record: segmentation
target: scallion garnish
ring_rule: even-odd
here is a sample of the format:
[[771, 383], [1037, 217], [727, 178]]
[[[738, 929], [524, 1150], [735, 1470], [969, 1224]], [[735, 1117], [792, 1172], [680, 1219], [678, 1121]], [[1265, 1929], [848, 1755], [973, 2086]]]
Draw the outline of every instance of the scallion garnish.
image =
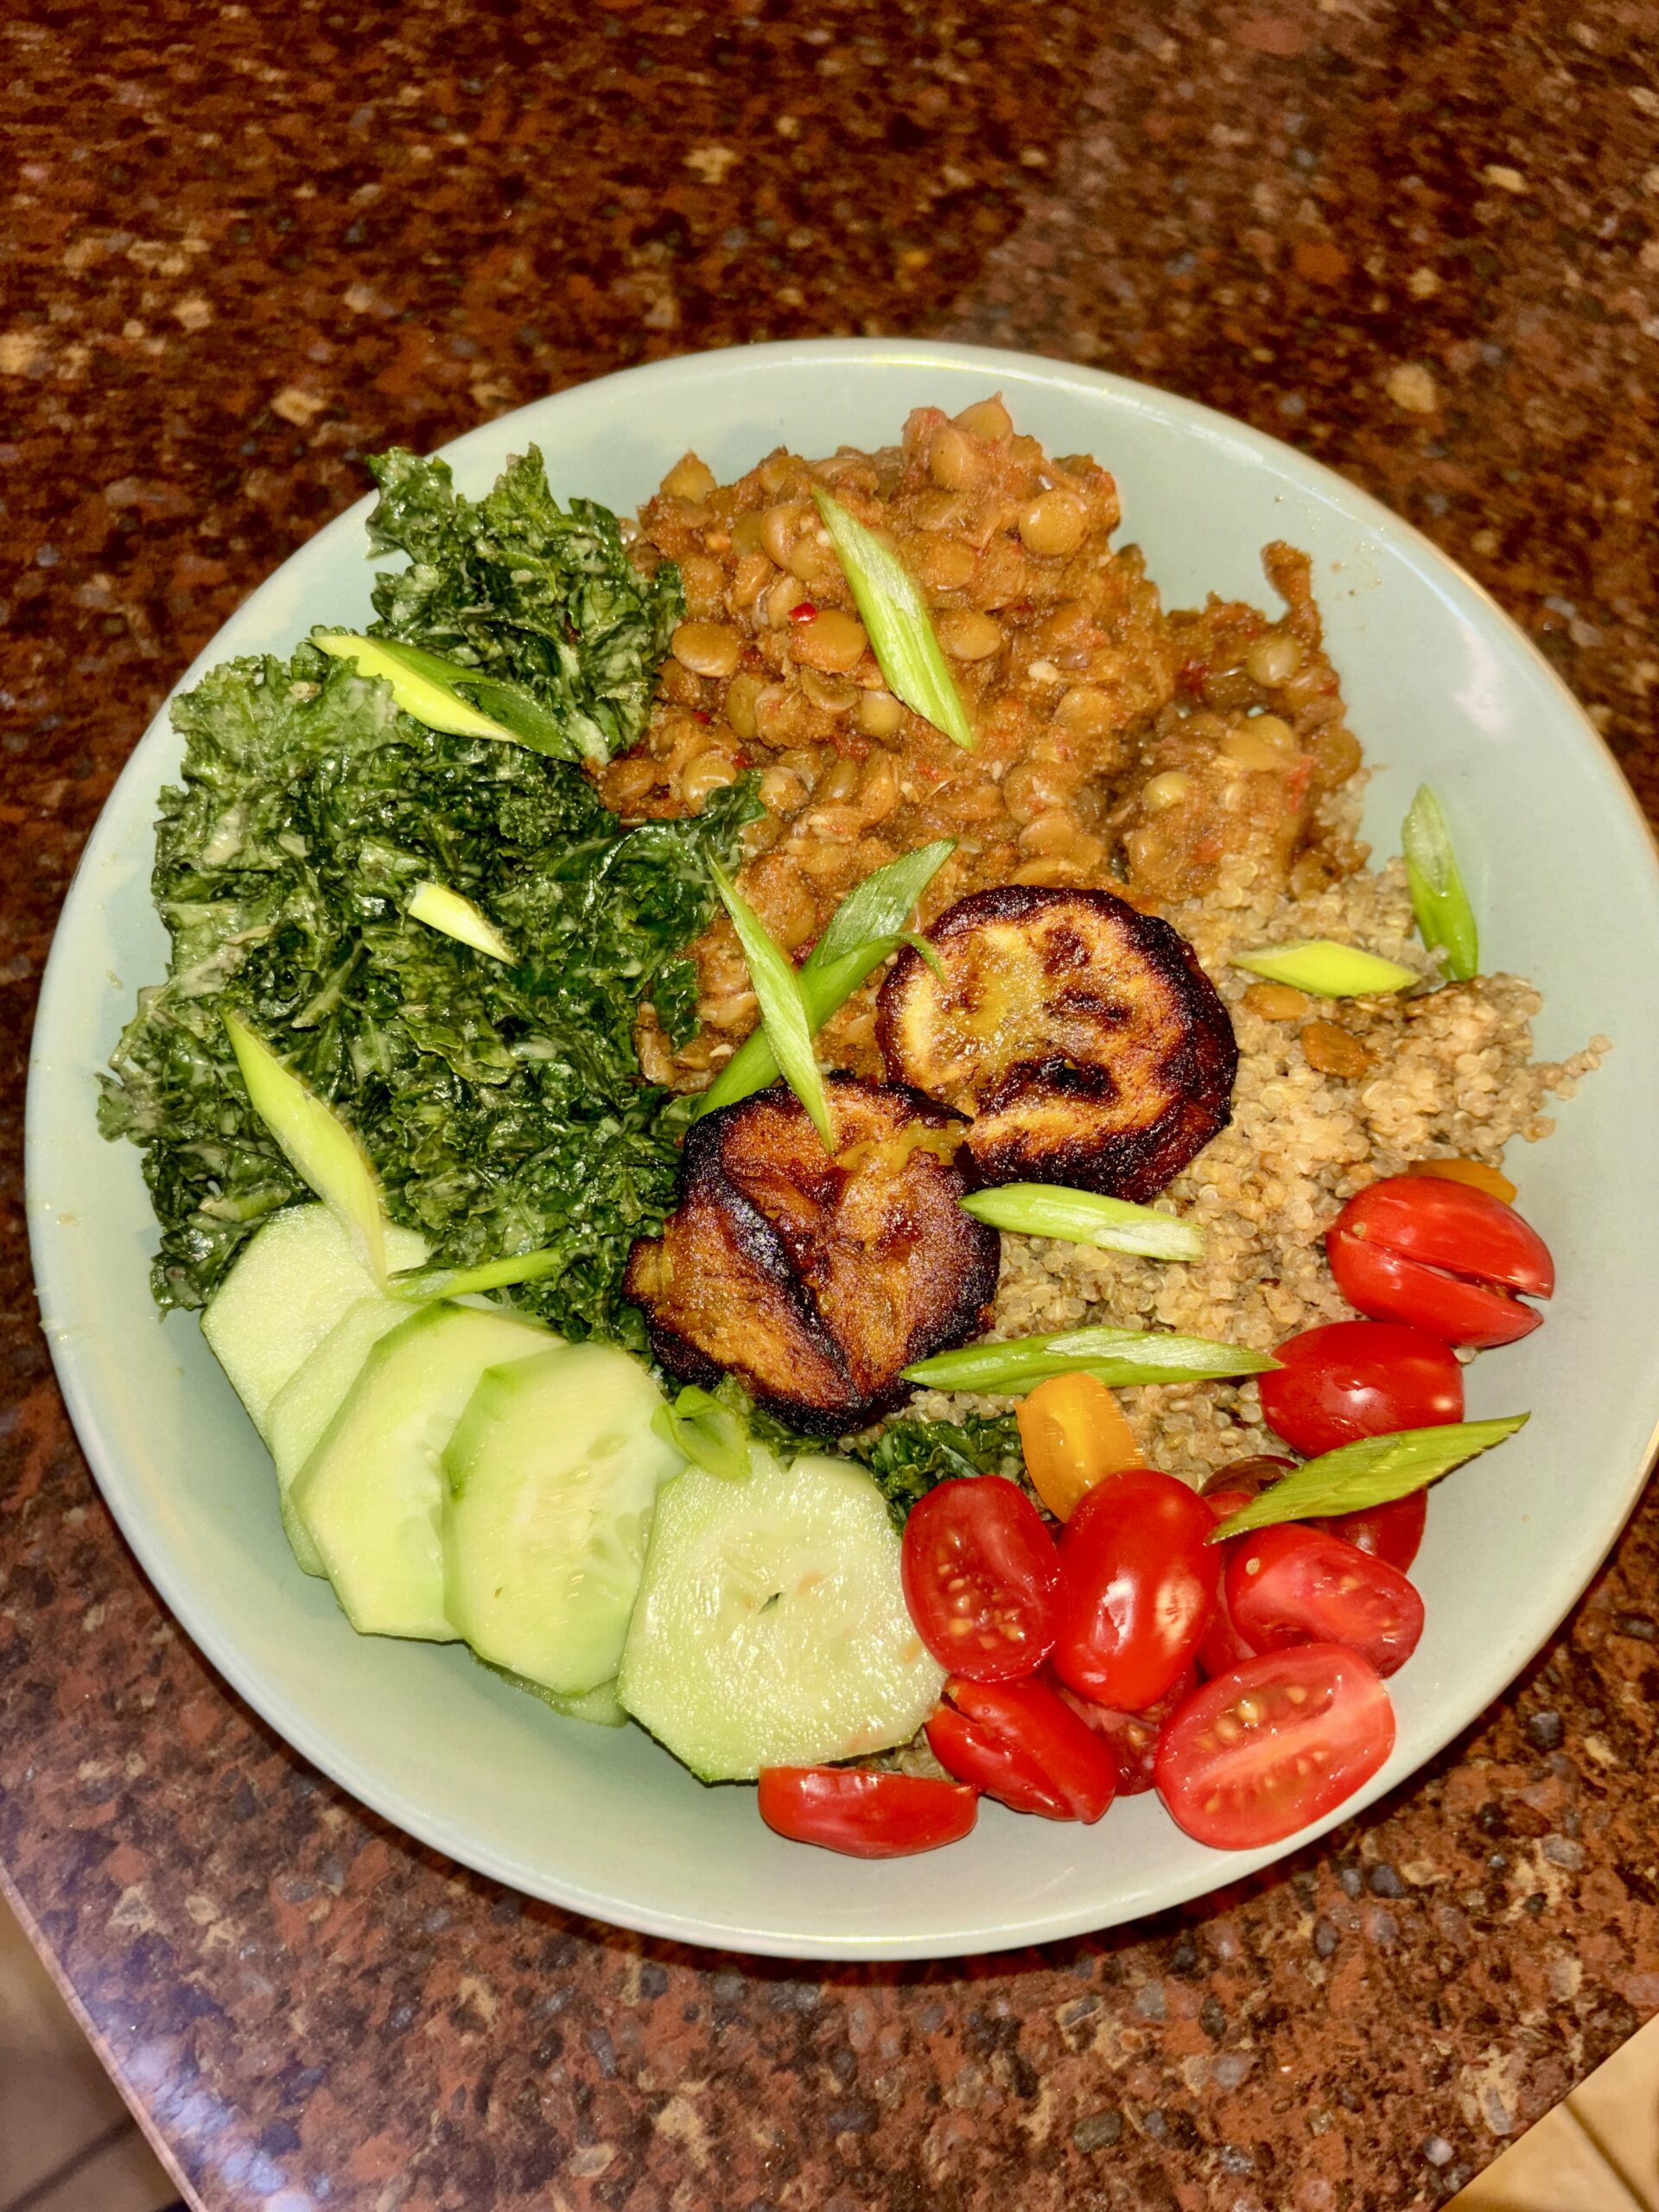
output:
[[1245, 1347], [1184, 1335], [1095, 1327], [1007, 1341], [981, 1344], [941, 1353], [905, 1369], [905, 1379], [936, 1389], [1007, 1395], [1022, 1394], [1052, 1375], [1088, 1372], [1111, 1388], [1250, 1375], [1277, 1368], [1277, 1360]]
[[888, 690], [964, 749], [974, 750], [976, 741], [953, 675], [938, 641], [922, 593], [893, 551], [828, 493], [816, 488], [813, 497], [831, 538]]
[[[954, 848], [952, 840], [938, 840], [885, 865], [862, 880], [841, 900], [819, 940], [797, 975], [813, 1034], [898, 946], [904, 926], [928, 883]], [[752, 1033], [697, 1102], [693, 1119], [735, 1103], [774, 1082], [779, 1069], [763, 1027]]]
[[696, 1386], [688, 1386], [655, 1412], [651, 1426], [657, 1435], [691, 1462], [723, 1480], [746, 1479], [752, 1471], [749, 1433], [741, 1418], [715, 1395]]
[[392, 1295], [417, 1304], [484, 1293], [497, 1288], [537, 1281], [556, 1271], [568, 1259], [561, 1248], [544, 1247], [469, 1267], [410, 1269], [391, 1276], [386, 1287]]
[[1366, 950], [1328, 940], [1316, 939], [1272, 946], [1230, 957], [1230, 965], [1315, 995], [1332, 998], [1392, 994], [1419, 984], [1423, 979], [1413, 969]]
[[1039, 1184], [1012, 1184], [972, 1192], [959, 1202], [975, 1217], [1000, 1230], [1058, 1239], [1161, 1261], [1191, 1262], [1202, 1258], [1205, 1241], [1201, 1228], [1152, 1208], [1096, 1193]]
[[1269, 1525], [1363, 1510], [1404, 1497], [1504, 1440], [1526, 1423], [1529, 1414], [1439, 1426], [1362, 1439], [1304, 1463], [1219, 1524], [1208, 1540], [1213, 1543]]
[[327, 1104], [286, 1067], [270, 1047], [236, 1016], [226, 1012], [222, 1017], [251, 1105], [296, 1173], [336, 1216], [351, 1237], [365, 1267], [378, 1283], [385, 1281], [385, 1215], [378, 1178], [359, 1141]]
[[313, 631], [309, 642], [323, 652], [350, 663], [362, 677], [386, 681], [397, 708], [433, 729], [456, 735], [482, 737], [518, 743], [555, 758], [608, 758], [602, 744], [584, 745], [573, 741], [558, 719], [521, 685], [402, 641], [349, 633]]
[[782, 949], [772, 938], [755, 912], [718, 865], [711, 865], [711, 875], [738, 936], [759, 1005], [762, 1025], [777, 1066], [806, 1111], [827, 1150], [833, 1154], [838, 1147], [827, 1093], [814, 1052], [812, 1024], [798, 972]]
[[1478, 973], [1478, 931], [1438, 798], [1430, 786], [1420, 785], [1402, 826], [1402, 844], [1415, 921], [1426, 948], [1441, 953], [1445, 974], [1452, 981], [1468, 981]]
[[419, 882], [406, 910], [413, 918], [499, 962], [511, 963], [514, 957], [512, 949], [503, 936], [475, 905], [451, 889], [431, 881]]

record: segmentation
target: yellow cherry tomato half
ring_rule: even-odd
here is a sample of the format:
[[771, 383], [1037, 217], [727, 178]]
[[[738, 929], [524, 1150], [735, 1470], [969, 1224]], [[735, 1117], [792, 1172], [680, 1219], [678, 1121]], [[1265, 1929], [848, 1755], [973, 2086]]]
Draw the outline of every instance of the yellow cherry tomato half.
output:
[[1043, 1505], [1061, 1522], [1067, 1522], [1084, 1497], [1107, 1478], [1144, 1464], [1141, 1452], [1112, 1392], [1091, 1375], [1076, 1373], [1047, 1378], [1031, 1391], [1020, 1404], [1017, 1418], [1027, 1469]]
[[1484, 1162], [1463, 1157], [1431, 1158], [1414, 1162], [1407, 1172], [1414, 1175], [1433, 1177], [1455, 1181], [1482, 1191], [1507, 1205], [1512, 1205], [1517, 1194], [1516, 1186], [1498, 1169]]

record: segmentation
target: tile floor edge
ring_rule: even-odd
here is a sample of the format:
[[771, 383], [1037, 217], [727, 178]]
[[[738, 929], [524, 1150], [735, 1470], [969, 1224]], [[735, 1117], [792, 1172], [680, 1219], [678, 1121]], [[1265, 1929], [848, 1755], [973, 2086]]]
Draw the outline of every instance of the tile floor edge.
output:
[[206, 2212], [172, 2152], [140, 2103], [130, 2091], [106, 2037], [93, 2022], [48, 1942], [44, 1941], [39, 1924], [3, 1863], [0, 1861], [0, 1900], [9, 1908], [130, 2116], [188, 2212]]

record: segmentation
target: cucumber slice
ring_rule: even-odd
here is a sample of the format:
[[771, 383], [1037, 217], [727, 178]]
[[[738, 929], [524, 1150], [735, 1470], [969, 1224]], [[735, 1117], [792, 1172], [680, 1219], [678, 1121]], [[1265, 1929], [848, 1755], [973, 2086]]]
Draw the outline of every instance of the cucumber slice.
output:
[[594, 1689], [575, 1697], [564, 1697], [513, 1671], [484, 1661], [484, 1664], [514, 1688], [534, 1697], [565, 1716], [604, 1727], [619, 1728], [627, 1725], [629, 1717], [620, 1700], [614, 1679], [599, 1685]]
[[552, 1340], [548, 1331], [527, 1321], [478, 1308], [438, 1306], [418, 1312], [375, 1343], [343, 1404], [294, 1482], [290, 1497], [346, 1611], [359, 1631], [448, 1641], [456, 1635], [444, 1611], [442, 1560], [439, 1527], [443, 1492], [439, 1457], [485, 1369], [543, 1351]]
[[615, 1676], [643, 1566], [652, 1510], [658, 1488], [684, 1464], [683, 1456], [652, 1431], [663, 1399], [641, 1362], [613, 1345], [563, 1344], [483, 1375], [442, 1457], [448, 1487], [442, 1522], [446, 1614], [478, 1655], [565, 1698], [580, 1697]]
[[826, 1455], [804, 1456], [785, 1469], [758, 1449], [750, 1480], [735, 1484], [692, 1467], [665, 1487], [658, 1503], [642, 1585], [624, 1653], [619, 1689], [625, 1707], [704, 1781], [753, 1778], [764, 1766], [840, 1760], [908, 1741], [934, 1709], [945, 1676], [915, 1636], [899, 1582], [899, 1541], [878, 1488], [860, 1466]]
[[308, 1573], [324, 1577], [327, 1572], [316, 1547], [292, 1503], [293, 1485], [306, 1462], [343, 1404], [376, 1342], [410, 1318], [411, 1307], [404, 1300], [372, 1291], [350, 1307], [281, 1389], [270, 1407], [264, 1437], [275, 1463], [283, 1523], [299, 1564]]
[[[283, 1209], [253, 1236], [201, 1318], [202, 1332], [261, 1434], [269, 1440], [268, 1420], [275, 1396], [348, 1308], [376, 1288], [347, 1233], [327, 1205], [309, 1205]], [[385, 1240], [390, 1267], [420, 1267], [428, 1254], [424, 1240], [411, 1231], [388, 1227]]]

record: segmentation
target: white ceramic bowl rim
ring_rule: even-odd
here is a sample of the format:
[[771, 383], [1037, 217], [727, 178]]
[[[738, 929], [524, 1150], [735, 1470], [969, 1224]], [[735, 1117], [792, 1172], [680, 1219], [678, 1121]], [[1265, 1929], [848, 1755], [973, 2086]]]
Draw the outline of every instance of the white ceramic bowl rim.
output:
[[[1384, 853], [1414, 782], [1432, 771], [1458, 825], [1487, 833], [1462, 847], [1490, 941], [1547, 985], [1548, 1049], [1560, 1052], [1605, 1028], [1618, 1047], [1527, 1167], [1528, 1205], [1563, 1265], [1550, 1327], [1472, 1375], [1471, 1414], [1534, 1406], [1526, 1433], [1438, 1491], [1421, 1571], [1430, 1630], [1396, 1687], [1401, 1724], [1395, 1756], [1361, 1796], [1286, 1845], [1239, 1855], [1204, 1853], [1141, 1798], [1086, 1833], [987, 1810], [969, 1843], [937, 1857], [874, 1867], [785, 1847], [761, 1829], [744, 1792], [702, 1790], [635, 1730], [620, 1738], [555, 1719], [448, 1649], [360, 1641], [285, 1554], [257, 1443], [187, 1317], [156, 1331], [143, 1281], [153, 1233], [134, 1152], [100, 1144], [92, 1124], [92, 1086], [140, 982], [161, 974], [162, 940], [146, 894], [154, 797], [179, 754], [163, 709], [130, 759], [87, 846], [65, 906], [41, 997], [29, 1092], [29, 1224], [44, 1322], [72, 1420], [115, 1519], [170, 1609], [232, 1688], [308, 1759], [390, 1821], [465, 1864], [566, 1908], [665, 1938], [791, 1957], [931, 1957], [1029, 1944], [1115, 1924], [1232, 1883], [1354, 1815], [1437, 1753], [1510, 1681], [1581, 1592], [1637, 1497], [1659, 1427], [1659, 1193], [1636, 1178], [1659, 1087], [1659, 1007], [1640, 991], [1659, 944], [1659, 870], [1645, 821], [1603, 746], [1554, 674], [1484, 593], [1415, 531], [1338, 477], [1269, 438], [1185, 400], [1094, 372], [1017, 354], [930, 342], [821, 340], [662, 361], [557, 395], [475, 430], [445, 450], [463, 489], [482, 489], [508, 453], [542, 443], [557, 489], [636, 505], [690, 443], [727, 479], [785, 440], [809, 450], [890, 439], [909, 406], [964, 402], [998, 387], [1052, 450], [1090, 449], [1120, 476], [1128, 524], [1173, 604], [1214, 588], [1262, 599], [1255, 548], [1275, 535], [1307, 548], [1354, 722], [1377, 770], [1367, 815]], [[181, 690], [229, 652], [287, 649], [313, 621], [366, 619], [361, 501], [317, 535], [252, 595], [181, 679]]]

